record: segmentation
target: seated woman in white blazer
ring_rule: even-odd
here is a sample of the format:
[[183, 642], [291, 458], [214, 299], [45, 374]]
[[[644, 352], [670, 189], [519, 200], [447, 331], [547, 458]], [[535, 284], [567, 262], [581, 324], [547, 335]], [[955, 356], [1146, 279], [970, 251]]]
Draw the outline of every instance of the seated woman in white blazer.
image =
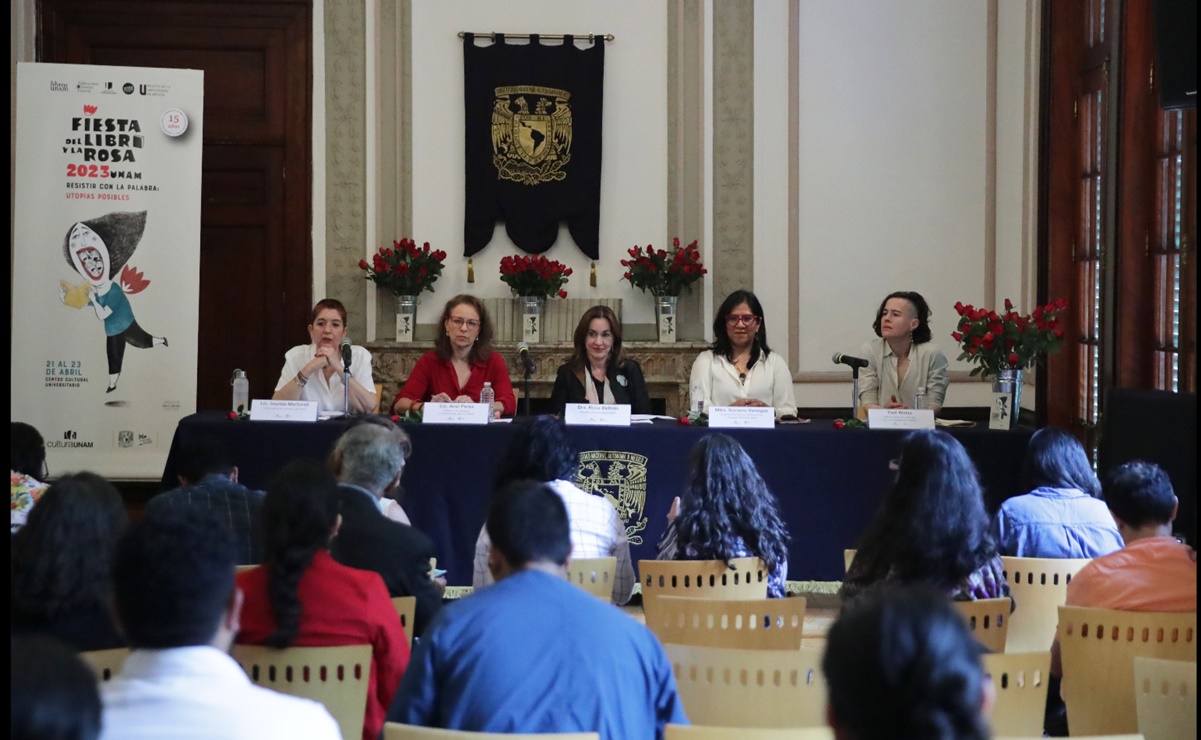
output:
[[693, 407], [699, 401], [703, 401], [705, 409], [715, 406], [774, 406], [776, 417], [795, 417], [797, 411], [791, 374], [783, 357], [769, 349], [766, 336], [765, 320], [761, 303], [751, 291], [738, 290], [728, 296], [719, 308], [713, 324], [714, 341], [710, 349], [701, 353], [693, 364], [690, 381]]

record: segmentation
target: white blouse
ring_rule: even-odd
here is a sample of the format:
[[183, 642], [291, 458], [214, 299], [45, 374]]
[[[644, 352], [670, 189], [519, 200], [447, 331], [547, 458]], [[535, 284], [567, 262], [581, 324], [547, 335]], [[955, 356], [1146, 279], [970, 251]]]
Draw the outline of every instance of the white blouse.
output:
[[869, 365], [861, 371], [859, 399], [860, 405], [886, 405], [894, 394], [906, 408], [911, 408], [918, 388], [924, 386], [926, 390], [927, 407], [937, 410], [943, 406], [948, 385], [948, 359], [939, 347], [930, 342], [913, 345], [909, 352], [909, 365], [903, 381], [897, 384], [897, 357], [883, 338], [877, 338], [866, 343], [861, 351], [863, 359], [868, 360]]
[[690, 382], [691, 401], [694, 407], [697, 400], [703, 400], [706, 409], [712, 406], [728, 406], [738, 399], [758, 399], [775, 408], [775, 416], [796, 415], [797, 409], [793, 391], [793, 381], [786, 363], [779, 352], [772, 352], [765, 357], [761, 355], [759, 359], [747, 374], [745, 381], [740, 378], [737, 368], [723, 356], [718, 356], [710, 349], [699, 354], [692, 367]]
[[[303, 388], [299, 400], [319, 402], [319, 411], [345, 411], [345, 399], [342, 374], [334, 373], [327, 381], [322, 370], [313, 373]], [[294, 380], [297, 375], [316, 355], [316, 344], [294, 346], [285, 354], [285, 363], [275, 389], [279, 390]], [[374, 393], [375, 388], [372, 373], [372, 359], [369, 351], [359, 345], [352, 345], [351, 366], [351, 376], [365, 388]]]

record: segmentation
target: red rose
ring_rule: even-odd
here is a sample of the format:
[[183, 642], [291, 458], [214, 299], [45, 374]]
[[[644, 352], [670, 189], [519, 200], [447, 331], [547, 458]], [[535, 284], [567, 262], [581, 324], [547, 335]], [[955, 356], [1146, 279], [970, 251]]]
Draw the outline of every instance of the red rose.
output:
[[839, 429], [844, 428], [845, 424], [841, 419], [836, 419], [833, 423], [834, 428]]
[[678, 419], [678, 425], [687, 426], [691, 424], [689, 417], [685, 416]]
[[390, 420], [395, 423], [400, 421], [400, 417], [394, 414], [390, 416]]
[[570, 276], [573, 272], [571, 268], [567, 268], [564, 272], [563, 274], [566, 276]]
[[430, 244], [426, 241], [423, 246], [423, 252], [425, 253], [429, 253], [430, 251]]
[[1060, 310], [1064, 310], [1068, 307], [1068, 303], [1066, 299], [1060, 298], [1055, 303], [1056, 308]]
[[561, 298], [567, 298], [568, 293], [564, 290], [559, 290], [557, 295]]
[[680, 246], [680, 242], [678, 237], [674, 238], [673, 239], [673, 247], [679, 248], [678, 247]]
[[632, 277], [630, 272], [625, 272], [623, 276], [623, 278], [628, 280]]
[[237, 413], [233, 411], [229, 411], [227, 415], [229, 419], [237, 419], [238, 417]]
[[1013, 309], [1013, 305], [1010, 299], [1006, 298], [1004, 301], [1004, 306], [1006, 311], [1010, 311]]
[[955, 302], [954, 308], [959, 315], [963, 315], [965, 308], [963, 302]]
[[359, 265], [360, 269], [368, 269], [369, 267], [368, 263], [364, 260], [360, 260]]
[[1010, 353], [1007, 359], [1010, 365], [1016, 367], [1019, 365], [1020, 360], [1019, 356], [1015, 353]]
[[637, 257], [640, 250], [637, 246], [628, 250], [627, 249], [628, 254], [632, 257]]
[[1064, 333], [1063, 329], [1056, 327], [1053, 331], [1054, 336], [1058, 339], [1062, 339], [1064, 337]]
[[990, 332], [987, 332], [982, 339], [982, 344], [985, 349], [992, 349], [995, 339], [994, 335]]
[[977, 354], [978, 348], [974, 345], [970, 347], [967, 350], [969, 354], [973, 356]]
[[654, 251], [653, 246], [649, 244], [646, 248], [646, 252], [648, 256], [653, 256], [655, 252]]
[[958, 342], [962, 341], [963, 335], [959, 332], [952, 332], [952, 336], [955, 341]]
[[1033, 319], [1037, 320], [1042, 318], [1044, 312], [1042, 307], [1036, 307], [1033, 311], [1031, 315]]

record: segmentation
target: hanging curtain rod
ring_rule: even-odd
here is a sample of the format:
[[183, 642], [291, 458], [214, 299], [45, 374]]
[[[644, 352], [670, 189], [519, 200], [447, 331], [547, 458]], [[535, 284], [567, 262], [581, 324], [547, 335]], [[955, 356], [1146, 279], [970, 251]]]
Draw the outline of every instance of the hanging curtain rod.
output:
[[[523, 34], [505, 33], [501, 34], [507, 38], [522, 39], [530, 39], [532, 35], [537, 35], [540, 39], [563, 40], [566, 38], [566, 34]], [[579, 35], [572, 35], [573, 39], [587, 40], [592, 41], [599, 39], [610, 42], [615, 40], [615, 36], [612, 34], [597, 35], [593, 34], [583, 34]], [[495, 42], [496, 32], [473, 33], [475, 37], [485, 37], [490, 38]], [[458, 38], [464, 38], [467, 32], [458, 32]]]

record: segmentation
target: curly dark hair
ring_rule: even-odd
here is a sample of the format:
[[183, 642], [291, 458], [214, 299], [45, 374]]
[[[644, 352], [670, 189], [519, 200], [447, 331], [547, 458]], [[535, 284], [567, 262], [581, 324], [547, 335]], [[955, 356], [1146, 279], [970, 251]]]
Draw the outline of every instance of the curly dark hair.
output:
[[1048, 487], [1079, 490], [1095, 498], [1100, 498], [1101, 486], [1094, 473], [1084, 448], [1076, 438], [1064, 430], [1053, 427], [1045, 427], [1035, 432], [1031, 438], [1024, 459], [1020, 478], [1022, 490], [1028, 492], [1040, 487]]
[[703, 557], [728, 561], [735, 557], [735, 539], [741, 538], [747, 549], [762, 559], [771, 573], [787, 561], [788, 532], [777, 512], [775, 500], [753, 462], [739, 443], [727, 435], [717, 433], [703, 437], [692, 450], [690, 462], [690, 479], [675, 522], [680, 552], [690, 545]]
[[990, 560], [996, 553], [995, 543], [988, 532], [989, 523], [975, 466], [961, 444], [948, 433], [938, 430], [923, 430], [910, 433], [902, 444], [901, 462], [896, 481], [885, 497], [858, 546], [858, 551], [844, 582], [843, 595], [849, 598], [866, 588], [882, 581], [923, 582], [942, 588], [959, 582]]
[[498, 490], [511, 483], [520, 480], [534, 480], [540, 482], [547, 482], [555, 480], [574, 480], [579, 464], [579, 454], [568, 435], [564, 422], [552, 416], [537, 416], [530, 422], [521, 426], [511, 442], [498, 468], [494, 483], [494, 490]]
[[123, 501], [115, 488], [100, 475], [84, 472], [64, 476], [52, 484], [30, 511], [27, 523], [13, 538], [10, 566], [12, 609], [22, 614], [52, 619], [71, 610], [106, 604], [112, 592], [111, 564], [116, 544], [127, 522]]
[[279, 649], [291, 645], [299, 629], [302, 606], [298, 596], [299, 581], [318, 550], [328, 548], [339, 511], [337, 483], [332, 473], [315, 461], [297, 460], [283, 467], [270, 484], [263, 506], [263, 525], [267, 565], [269, 569], [268, 594], [276, 621], [276, 628], [265, 643]]
[[11, 422], [10, 429], [10, 470], [16, 472], [33, 477], [39, 480], [44, 480], [47, 474], [46, 465], [46, 452], [44, 440], [42, 436], [34, 426], [21, 422]]
[[936, 740], [986, 740], [990, 735], [981, 707], [985, 678], [979, 648], [966, 624], [945, 595], [927, 585], [891, 586], [875, 590], [847, 608], [830, 629], [821, 665], [827, 681], [830, 710], [837, 725], [859, 740], [903, 737]]
[[932, 334], [928, 323], [931, 312], [927, 302], [921, 294], [911, 291], [896, 291], [885, 297], [877, 310], [872, 327], [877, 336], [881, 336], [881, 321], [886, 304], [890, 299], [899, 298], [906, 300], [914, 307], [916, 316], [919, 322], [918, 327], [912, 331], [912, 340], [914, 344], [921, 344], [932, 340]]
[[762, 305], [754, 293], [748, 290], [741, 289], [733, 292], [725, 299], [719, 308], [712, 325], [714, 340], [710, 348], [716, 355], [722, 356], [731, 361], [733, 360], [733, 350], [727, 332], [726, 320], [736, 306], [746, 302], [759, 321], [759, 329], [752, 345], [747, 367], [752, 368], [761, 356], [766, 357], [771, 353], [766, 338], [766, 323]]
[[434, 344], [437, 355], [443, 361], [449, 361], [453, 355], [453, 348], [444, 326], [449, 319], [454, 308], [460, 305], [469, 305], [479, 314], [480, 326], [476, 341], [469, 354], [468, 360], [473, 364], [487, 362], [491, 356], [494, 336], [494, 329], [486, 308], [480, 299], [470, 294], [459, 294], [448, 300], [436, 327]]
[[573, 339], [574, 350], [567, 364], [573, 371], [586, 373], [589, 369], [588, 364], [587, 340], [591, 322], [597, 319], [604, 319], [609, 325], [613, 342], [606, 365], [606, 376], [610, 377], [616, 374], [618, 367], [624, 363], [626, 358], [622, 346], [622, 326], [614, 311], [609, 306], [597, 305], [589, 308], [582, 316], [574, 332]]

